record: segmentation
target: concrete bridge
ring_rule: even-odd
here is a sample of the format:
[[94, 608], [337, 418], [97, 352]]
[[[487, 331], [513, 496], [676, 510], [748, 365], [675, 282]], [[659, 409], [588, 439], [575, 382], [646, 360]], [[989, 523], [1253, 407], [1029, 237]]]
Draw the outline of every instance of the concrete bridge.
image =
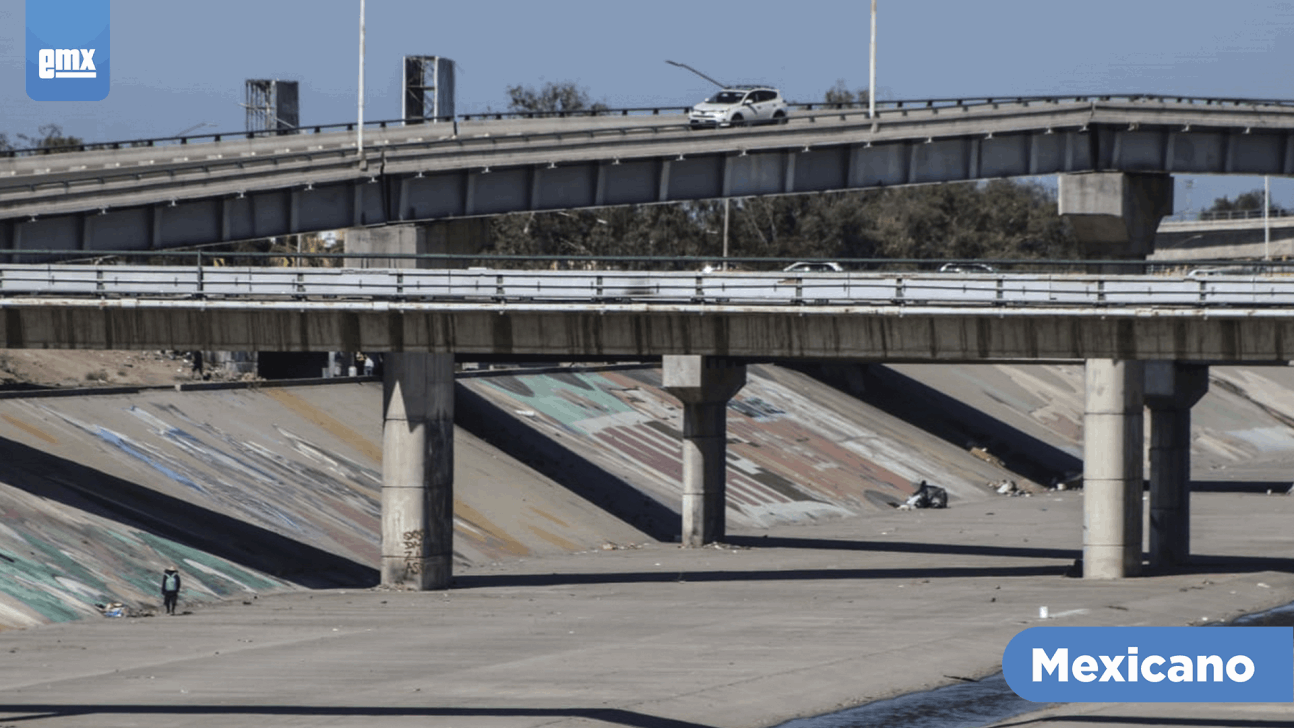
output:
[[0, 158], [0, 249], [147, 250], [315, 231], [526, 211], [854, 189], [1028, 175], [1097, 173], [1294, 175], [1294, 107], [1282, 101], [1241, 102], [1137, 96], [909, 103], [882, 109], [874, 119], [854, 109], [797, 111], [785, 125], [691, 132], [683, 116], [578, 118], [441, 123], [371, 130], [361, 151], [354, 131], [265, 137], [155, 146], [151, 141], [69, 153]]
[[1243, 217], [1202, 220], [1164, 220], [1159, 226], [1154, 252], [1148, 259], [1158, 262], [1164, 262], [1237, 259], [1255, 261], [1266, 259], [1287, 260], [1294, 255], [1294, 217], [1286, 215], [1274, 215], [1266, 220], [1258, 209]]
[[[1217, 103], [1206, 100], [1107, 97], [938, 105], [887, 110], [875, 119], [848, 112], [798, 114], [783, 126], [695, 133], [667, 118], [627, 126], [621, 118], [390, 128], [364, 151], [347, 132], [0, 159], [0, 250], [74, 250], [144, 250], [355, 226], [347, 251], [381, 256], [418, 253], [475, 255], [486, 235], [479, 216], [521, 211], [849, 189], [1060, 173], [1060, 203], [1089, 259], [1141, 260], [1151, 251], [1159, 221], [1172, 207], [1172, 174], [1294, 174], [1294, 109], [1284, 102]], [[544, 353], [559, 356], [665, 356], [665, 386], [685, 403], [683, 542], [696, 545], [723, 538], [725, 403], [744, 383], [744, 360], [776, 357], [930, 361], [1084, 359], [1087, 368], [1085, 577], [1121, 578], [1141, 569], [1143, 404], [1151, 407], [1151, 562], [1157, 565], [1179, 564], [1189, 556], [1189, 411], [1207, 387], [1207, 364], [1215, 362], [1286, 363], [1293, 338], [1285, 303], [1231, 309], [1223, 300], [1119, 306], [1082, 302], [1069, 312], [1027, 306], [1008, 312], [997, 306], [805, 305], [726, 311], [707, 304], [590, 302], [543, 308], [471, 302], [376, 301], [320, 304], [291, 297], [277, 301], [184, 301], [3, 299], [4, 337], [9, 346], [166, 347], [298, 350], [340, 348], [388, 351], [384, 404], [383, 582], [420, 590], [448, 585], [451, 556], [453, 352]]]
[[355, 350], [388, 352], [384, 403], [383, 582], [418, 589], [447, 586], [452, 556], [452, 448], [454, 355], [458, 354], [526, 357], [664, 359], [665, 386], [684, 403], [683, 542], [693, 547], [724, 538], [725, 403], [744, 383], [747, 362], [786, 359], [955, 362], [1085, 360], [1087, 365], [1085, 575], [1096, 579], [1135, 575], [1141, 567], [1143, 405], [1151, 407], [1151, 558], [1153, 566], [1176, 566], [1189, 558], [1189, 408], [1207, 389], [1207, 366], [1214, 363], [1285, 364], [1294, 358], [1294, 280], [1285, 277], [1219, 276], [1205, 278], [1111, 275], [812, 274], [754, 273], [731, 274], [373, 269], [231, 269], [11, 265], [0, 267], [0, 332], [8, 348], [171, 348], [296, 351]]

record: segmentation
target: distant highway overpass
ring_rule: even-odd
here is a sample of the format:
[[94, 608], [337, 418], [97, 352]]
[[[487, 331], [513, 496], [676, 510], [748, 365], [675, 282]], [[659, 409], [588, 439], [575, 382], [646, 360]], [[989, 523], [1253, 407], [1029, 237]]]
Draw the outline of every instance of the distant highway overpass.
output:
[[1273, 216], [1265, 221], [1260, 214], [1237, 219], [1163, 221], [1160, 225], [1155, 240], [1155, 251], [1148, 259], [1156, 261], [1237, 259], [1260, 260], [1268, 256], [1276, 260], [1285, 260], [1294, 255], [1294, 216]]
[[1294, 110], [1288, 102], [1188, 99], [1136, 96], [930, 102], [883, 109], [875, 120], [855, 111], [799, 111], [784, 125], [693, 132], [679, 116], [487, 121], [413, 126], [371, 131], [359, 156], [353, 131], [0, 158], [0, 250], [147, 250], [342, 228], [530, 211], [855, 189], [1031, 175], [1092, 172], [1294, 175]]

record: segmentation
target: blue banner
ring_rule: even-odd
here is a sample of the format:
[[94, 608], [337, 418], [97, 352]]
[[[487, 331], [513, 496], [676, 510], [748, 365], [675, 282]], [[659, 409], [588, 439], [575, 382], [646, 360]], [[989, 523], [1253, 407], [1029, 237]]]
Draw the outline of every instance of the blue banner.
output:
[[38, 101], [97, 101], [106, 98], [110, 90], [110, 0], [26, 0], [26, 88], [29, 98]]
[[1294, 627], [1034, 627], [1017, 634], [1004, 650], [1002, 664], [1007, 684], [1022, 698], [1036, 702], [1294, 702]]

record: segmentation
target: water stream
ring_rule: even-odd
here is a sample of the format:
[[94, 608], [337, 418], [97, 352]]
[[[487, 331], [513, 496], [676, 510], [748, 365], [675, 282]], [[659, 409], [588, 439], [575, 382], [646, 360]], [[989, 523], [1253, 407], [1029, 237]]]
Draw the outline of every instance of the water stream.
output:
[[793, 720], [782, 724], [776, 728], [871, 728], [879, 726], [911, 728], [972, 728], [986, 725], [1025, 713], [1045, 709], [1049, 704], [1031, 702], [1017, 696], [1007, 684], [1002, 673], [977, 681], [956, 684], [870, 703], [831, 714]]
[[[834, 713], [789, 721], [781, 724], [775, 728], [873, 728], [877, 727], [928, 728], [980, 728], [1019, 715], [1045, 709], [1051, 704], [1030, 702], [1016, 695], [1010, 688], [1000, 672], [978, 681], [961, 683], [866, 704]], [[1240, 626], [1294, 626], [1294, 603], [1262, 612], [1240, 617], [1228, 624]], [[1221, 622], [1215, 626], [1227, 626]]]

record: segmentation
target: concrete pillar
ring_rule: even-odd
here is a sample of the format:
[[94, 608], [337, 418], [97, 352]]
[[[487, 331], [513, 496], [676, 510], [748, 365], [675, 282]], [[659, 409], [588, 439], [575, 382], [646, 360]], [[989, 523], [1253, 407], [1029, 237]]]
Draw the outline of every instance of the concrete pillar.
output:
[[1190, 555], [1190, 449], [1191, 407], [1208, 391], [1208, 366], [1170, 361], [1152, 361], [1145, 364], [1145, 404], [1150, 410], [1150, 527], [1149, 540], [1150, 566], [1158, 568], [1184, 564]]
[[[1155, 238], [1161, 218], [1171, 213], [1173, 204], [1173, 181], [1170, 174], [1129, 174], [1114, 172], [1060, 174], [1058, 194], [1059, 213], [1070, 222], [1080, 247], [1082, 257], [1092, 259], [1143, 259], [1153, 251]], [[1114, 272], [1135, 272], [1136, 268], [1126, 267]]]
[[721, 540], [725, 537], [726, 433], [726, 403], [746, 384], [745, 364], [736, 364], [720, 358], [694, 355], [673, 355], [663, 357], [663, 382], [666, 389], [683, 403], [682, 543], [684, 547], [698, 547]]
[[463, 258], [430, 258], [418, 260], [383, 257], [348, 259], [347, 266], [370, 268], [461, 268], [473, 256], [490, 245], [490, 218], [470, 218], [417, 225], [410, 224], [348, 230], [346, 237], [346, 252], [351, 254], [406, 255], [418, 254], [429, 255], [463, 255]]
[[[1084, 432], [1084, 577], [1098, 580], [1138, 575], [1141, 567], [1144, 425], [1143, 410], [1144, 366], [1138, 362], [1090, 359], [1086, 364], [1086, 408]], [[1097, 172], [1059, 176], [1059, 213], [1070, 221], [1084, 258], [1099, 260], [1143, 260], [1152, 250], [1160, 219], [1172, 211], [1173, 183], [1171, 175]], [[1143, 273], [1142, 265], [1097, 264], [1088, 267], [1088, 273]]]
[[[381, 578], [383, 587], [424, 590], [448, 588], [452, 576], [454, 355], [393, 352], [384, 355]], [[489, 219], [472, 219], [422, 225], [405, 225], [347, 231], [347, 252], [385, 254], [474, 254], [488, 244]], [[357, 262], [362, 267], [407, 267], [440, 268], [461, 266], [461, 261], [442, 259], [408, 259], [373, 257]]]
[[453, 436], [454, 360], [453, 354], [389, 354], [385, 364], [383, 402], [384, 415], [381, 507], [382, 511], [381, 579], [383, 586], [415, 590], [444, 589], [450, 584], [453, 552]]
[[1086, 399], [1084, 423], [1084, 517], [1083, 576], [1090, 579], [1116, 579], [1140, 574], [1142, 552], [1143, 434], [1143, 402], [1144, 368], [1141, 362], [1097, 359], [1085, 363]]

